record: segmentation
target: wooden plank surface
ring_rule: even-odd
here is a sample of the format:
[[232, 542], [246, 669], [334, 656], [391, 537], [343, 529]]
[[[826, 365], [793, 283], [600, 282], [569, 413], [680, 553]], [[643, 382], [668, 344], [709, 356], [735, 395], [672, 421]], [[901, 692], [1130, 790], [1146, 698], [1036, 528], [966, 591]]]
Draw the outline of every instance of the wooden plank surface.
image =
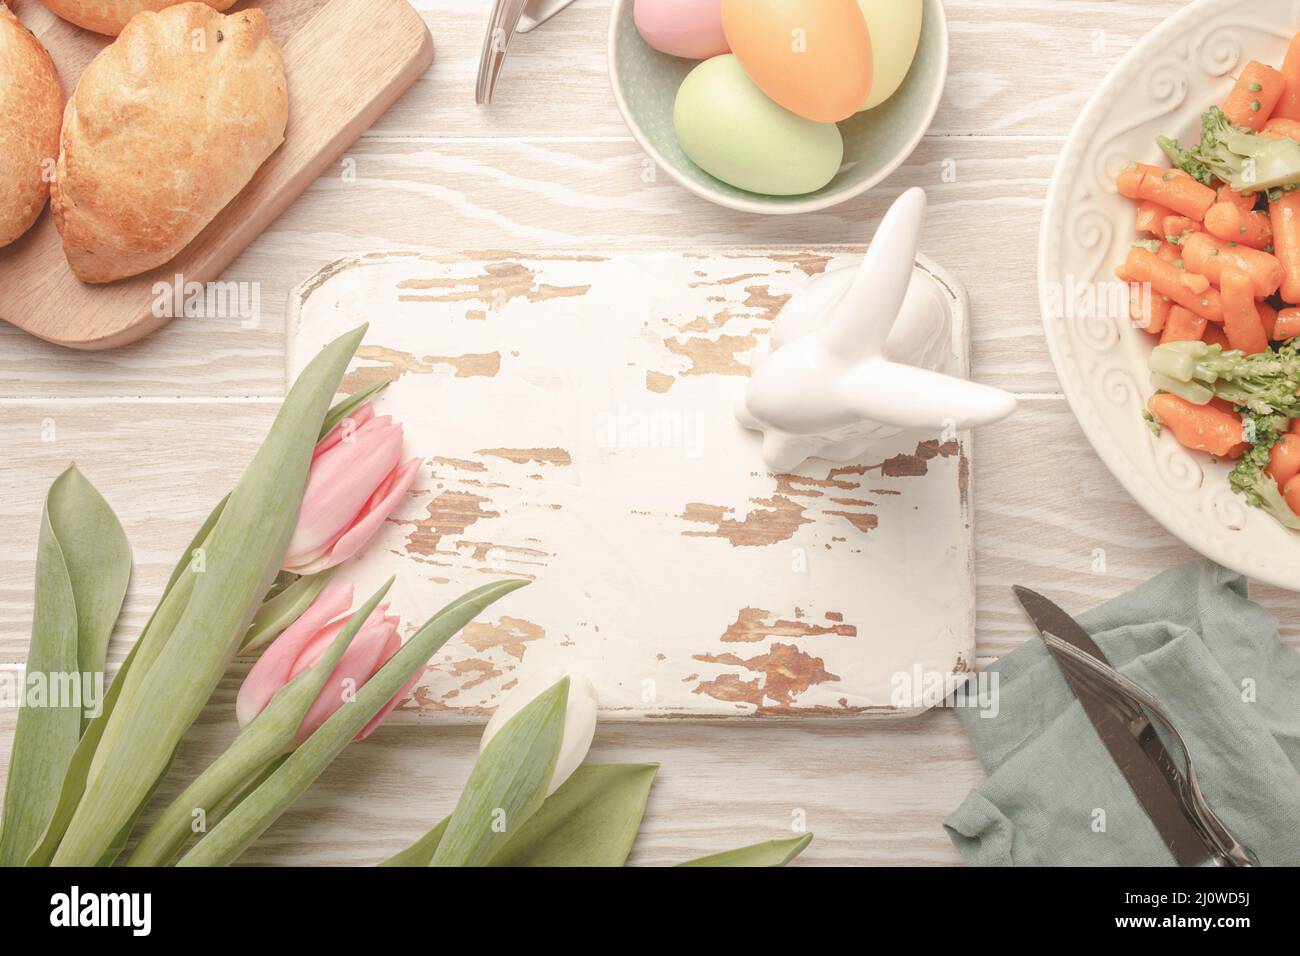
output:
[[[416, 0], [439, 51], [433, 70], [227, 271], [226, 278], [262, 283], [263, 320], [256, 328], [184, 319], [128, 349], [99, 355], [69, 354], [8, 329], [0, 330], [0, 446], [7, 450], [0, 491], [0, 662], [23, 659], [30, 620], [34, 545], [43, 490], [74, 459], [118, 509], [136, 553], [136, 571], [114, 660], [137, 633], [181, 546], [240, 469], [271, 421], [284, 382], [284, 304], [293, 285], [332, 260], [366, 250], [603, 246], [669, 248], [688, 238], [696, 246], [860, 242], [902, 187], [917, 184], [929, 190], [932, 210], [921, 249], [960, 276], [971, 291], [975, 376], [1028, 396], [1016, 417], [978, 434], [973, 482], [979, 653], [1002, 655], [1032, 635], [1009, 591], [1013, 582], [1036, 586], [1077, 611], [1113, 596], [1191, 554], [1133, 503], [1095, 457], [1058, 392], [1039, 329], [1034, 276], [1038, 218], [1057, 152], [1073, 118], [1101, 77], [1142, 34], [1185, 4], [1175, 0], [946, 0], [954, 40], [950, 80], [937, 124], [910, 161], [873, 194], [833, 211], [775, 221], [719, 210], [666, 181], [643, 182], [644, 160], [617, 119], [603, 69], [607, 0], [581, 0], [553, 22], [517, 40], [491, 111], [474, 109], [472, 85], [487, 7], [476, 0]], [[801, 814], [817, 838], [802, 860], [827, 864], [957, 862], [940, 823], [983, 775], [953, 714], [938, 712], [887, 727], [790, 723], [761, 727], [602, 725], [593, 759], [657, 760], [663, 765], [633, 862], [658, 865], [753, 839], [785, 835]], [[255, 863], [370, 863], [408, 842], [449, 809], [473, 758], [478, 734], [471, 729], [435, 730], [409, 711], [345, 754], [246, 858]], [[230, 736], [236, 667], [178, 758], [179, 774], [192, 773]], [[1300, 595], [1256, 587], [1253, 594], [1280, 617], [1286, 640], [1300, 647]], [[7, 755], [14, 713], [0, 709], [0, 752]]]

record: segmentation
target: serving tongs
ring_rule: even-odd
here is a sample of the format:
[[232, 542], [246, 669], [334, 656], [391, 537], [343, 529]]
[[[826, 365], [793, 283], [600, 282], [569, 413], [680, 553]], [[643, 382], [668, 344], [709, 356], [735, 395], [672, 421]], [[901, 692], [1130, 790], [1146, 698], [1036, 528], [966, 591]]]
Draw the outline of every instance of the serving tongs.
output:
[[516, 33], [526, 33], [545, 22], [569, 5], [574, 0], [495, 0], [484, 41], [476, 85], [476, 103], [481, 106], [491, 103], [495, 87], [511, 42]]

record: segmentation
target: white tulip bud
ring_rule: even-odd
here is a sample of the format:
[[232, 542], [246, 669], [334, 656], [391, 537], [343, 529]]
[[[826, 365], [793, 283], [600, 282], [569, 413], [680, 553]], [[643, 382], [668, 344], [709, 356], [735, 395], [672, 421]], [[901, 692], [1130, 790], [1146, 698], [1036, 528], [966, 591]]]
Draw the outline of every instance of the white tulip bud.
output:
[[[591, 681], [582, 674], [568, 672], [569, 688], [566, 704], [563, 738], [552, 778], [547, 790], [547, 796], [555, 792], [584, 760], [593, 740], [597, 718], [597, 694]], [[480, 744], [480, 753], [506, 723], [538, 696], [553, 686], [566, 676], [566, 671], [556, 665], [533, 670], [503, 697], [484, 730]]]

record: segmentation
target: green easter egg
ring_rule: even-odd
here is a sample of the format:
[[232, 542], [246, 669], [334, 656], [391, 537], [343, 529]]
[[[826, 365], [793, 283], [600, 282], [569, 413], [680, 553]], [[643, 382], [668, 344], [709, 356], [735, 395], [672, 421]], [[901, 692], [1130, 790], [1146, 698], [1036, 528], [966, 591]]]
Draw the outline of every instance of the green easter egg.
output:
[[835, 176], [843, 160], [843, 141], [838, 127], [831, 123], [820, 123], [798, 116], [773, 102], [750, 80], [736, 56], [729, 53], [703, 61], [684, 78], [674, 105], [674, 125], [679, 144], [690, 159], [713, 176], [746, 191], [776, 196], [801, 195], [819, 190]]

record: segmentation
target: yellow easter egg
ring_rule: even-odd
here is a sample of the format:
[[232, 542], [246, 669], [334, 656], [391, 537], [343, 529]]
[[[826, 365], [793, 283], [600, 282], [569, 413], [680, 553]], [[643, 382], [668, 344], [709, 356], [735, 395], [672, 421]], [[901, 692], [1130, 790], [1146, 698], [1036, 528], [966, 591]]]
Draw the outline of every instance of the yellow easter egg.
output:
[[728, 44], [755, 85], [779, 105], [801, 117], [823, 123], [837, 122], [855, 114], [870, 92], [872, 76], [872, 46], [858, 0], [723, 0], [723, 26]]
[[878, 106], [894, 95], [902, 84], [915, 58], [919, 44], [923, 17], [923, 0], [857, 0], [868, 27], [872, 49], [872, 82], [870, 91], [860, 107], [863, 111]]

